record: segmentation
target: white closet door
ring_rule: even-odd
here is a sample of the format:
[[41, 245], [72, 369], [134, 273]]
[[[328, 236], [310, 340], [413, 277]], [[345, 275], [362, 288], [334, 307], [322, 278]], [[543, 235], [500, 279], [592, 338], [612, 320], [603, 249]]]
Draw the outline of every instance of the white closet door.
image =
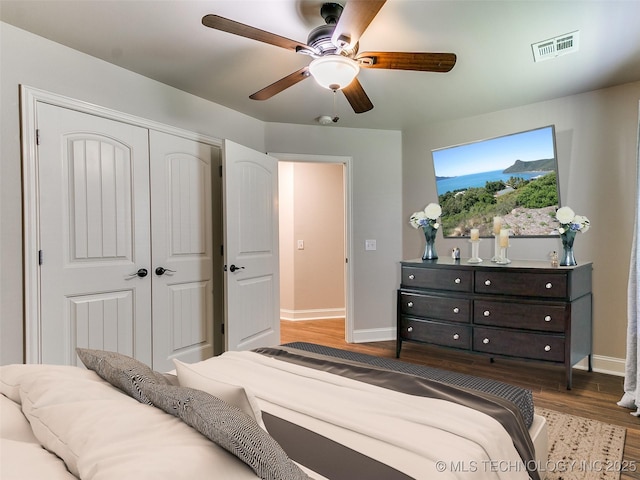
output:
[[227, 265], [225, 289], [226, 323], [226, 350], [242, 350], [265, 346], [272, 346], [280, 343], [279, 293], [278, 188], [278, 159], [225, 140], [224, 145], [224, 173], [225, 261]]
[[151, 289], [148, 146], [148, 133], [146, 129], [38, 102], [37, 112], [39, 136], [38, 157], [39, 215], [39, 230], [42, 259], [40, 270], [41, 308], [40, 341], [42, 363], [76, 364], [75, 346], [112, 350], [130, 355], [147, 363], [151, 363], [151, 310], [149, 301]]
[[211, 171], [215, 147], [164, 133], [150, 131], [152, 239], [152, 263], [153, 361], [154, 369], [164, 371], [174, 369], [172, 359], [177, 358], [189, 363], [211, 357], [213, 353], [213, 312]]

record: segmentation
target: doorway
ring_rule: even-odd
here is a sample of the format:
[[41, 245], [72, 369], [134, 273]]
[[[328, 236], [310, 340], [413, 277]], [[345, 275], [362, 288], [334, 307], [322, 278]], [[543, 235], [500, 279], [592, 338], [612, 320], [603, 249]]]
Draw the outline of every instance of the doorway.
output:
[[299, 321], [344, 320], [344, 339], [350, 342], [350, 323], [349, 304], [350, 280], [348, 264], [349, 254], [349, 157], [271, 154], [279, 159], [280, 272], [280, 318], [285, 321]]

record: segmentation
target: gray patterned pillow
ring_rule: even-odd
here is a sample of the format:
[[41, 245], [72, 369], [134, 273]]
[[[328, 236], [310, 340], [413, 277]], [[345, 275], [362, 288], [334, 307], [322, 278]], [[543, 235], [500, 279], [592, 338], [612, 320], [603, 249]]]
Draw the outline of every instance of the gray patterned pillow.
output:
[[145, 395], [151, 400], [153, 405], [179, 418], [211, 440], [237, 457], [250, 467], [261, 479], [276, 480], [301, 480], [309, 478], [286, 454], [279, 444], [250, 417], [239, 409], [214, 396], [200, 390], [171, 385], [145, 384], [142, 387]]
[[78, 356], [87, 368], [94, 371], [102, 378], [142, 403], [152, 404], [143, 391], [143, 384], [158, 384], [165, 385], [169, 384], [168, 380], [162, 375], [141, 362], [131, 357], [115, 352], [77, 348], [76, 351]]

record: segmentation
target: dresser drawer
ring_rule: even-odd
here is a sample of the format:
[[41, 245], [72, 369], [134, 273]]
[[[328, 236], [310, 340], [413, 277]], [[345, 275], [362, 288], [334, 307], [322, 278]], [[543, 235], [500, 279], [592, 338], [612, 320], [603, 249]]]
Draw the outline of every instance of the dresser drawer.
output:
[[475, 327], [473, 335], [473, 351], [524, 358], [559, 362], [564, 362], [565, 338], [561, 336], [509, 331], [483, 327]]
[[403, 339], [430, 343], [445, 346], [467, 349], [471, 348], [471, 327], [460, 324], [450, 324], [421, 320], [403, 316], [400, 323], [400, 330], [399, 334]]
[[472, 292], [472, 271], [448, 269], [403, 267], [402, 268], [402, 285], [408, 288], [426, 288], [438, 290], [443, 290], [463, 292]]
[[568, 278], [566, 272], [550, 273], [546, 272], [534, 273], [507, 271], [475, 271], [475, 293], [488, 294], [513, 295], [550, 298], [568, 298], [569, 294], [568, 289]]
[[437, 319], [458, 322], [470, 323], [471, 314], [471, 300], [462, 298], [443, 297], [421, 294], [416, 294], [405, 292], [401, 292], [399, 297], [401, 313], [414, 316], [427, 317], [431, 319]]
[[567, 305], [554, 304], [493, 301], [475, 300], [473, 306], [473, 324], [488, 325], [500, 327], [524, 329], [563, 333], [568, 316], [569, 310]]

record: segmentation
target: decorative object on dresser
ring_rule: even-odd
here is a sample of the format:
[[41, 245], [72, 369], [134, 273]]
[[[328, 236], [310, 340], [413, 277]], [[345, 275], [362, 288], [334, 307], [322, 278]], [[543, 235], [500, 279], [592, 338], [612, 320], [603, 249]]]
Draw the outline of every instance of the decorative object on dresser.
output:
[[580, 266], [553, 268], [546, 262], [513, 260], [509, 265], [485, 264], [469, 264], [446, 258], [435, 262], [401, 261], [401, 283], [397, 298], [397, 356], [399, 358], [403, 340], [460, 349], [495, 357], [542, 361], [564, 365], [567, 390], [571, 388], [573, 365], [588, 357], [588, 370], [592, 371], [592, 266], [590, 262]]
[[483, 260], [479, 256], [479, 245], [480, 241], [479, 234], [479, 229], [473, 227], [470, 232], [470, 241], [472, 249], [471, 259], [470, 257], [467, 261], [469, 263], [481, 263]]
[[574, 211], [569, 207], [562, 207], [557, 210], [556, 215], [556, 219], [560, 224], [558, 231], [562, 240], [563, 250], [563, 254], [559, 265], [566, 266], [573, 266], [577, 265], [573, 251], [573, 245], [576, 233], [581, 232], [586, 233], [590, 226], [590, 222], [587, 217], [580, 215], [576, 215]]
[[438, 258], [435, 248], [435, 239], [437, 231], [440, 225], [437, 221], [443, 211], [437, 203], [429, 203], [423, 211], [415, 212], [410, 216], [410, 224], [415, 228], [422, 228], [425, 236], [426, 244], [422, 260], [434, 260]]

